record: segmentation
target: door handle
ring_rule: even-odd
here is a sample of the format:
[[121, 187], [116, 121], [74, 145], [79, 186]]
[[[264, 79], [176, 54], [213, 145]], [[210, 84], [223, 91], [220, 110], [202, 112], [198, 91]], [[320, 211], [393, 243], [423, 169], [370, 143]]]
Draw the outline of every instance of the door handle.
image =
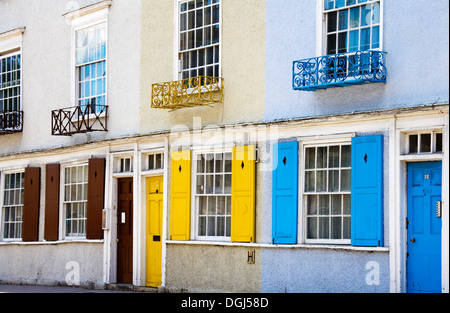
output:
[[416, 241], [415, 238], [411, 238], [410, 241], [413, 243]]

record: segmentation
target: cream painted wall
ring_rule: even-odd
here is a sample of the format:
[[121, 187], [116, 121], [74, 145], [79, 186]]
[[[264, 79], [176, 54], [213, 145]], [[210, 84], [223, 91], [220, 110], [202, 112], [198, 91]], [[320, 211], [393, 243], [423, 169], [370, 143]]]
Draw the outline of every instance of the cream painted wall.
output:
[[211, 107], [189, 108], [171, 112], [161, 109], [150, 109], [151, 99], [151, 85], [174, 80], [175, 67], [174, 54], [177, 42], [175, 28], [175, 1], [148, 0], [142, 1], [141, 32], [141, 70], [140, 133], [148, 133], [169, 130], [178, 125], [182, 125], [189, 128], [193, 128], [193, 117], [201, 117], [202, 126], [211, 124], [220, 125], [259, 121], [264, 114], [265, 35], [265, 6], [263, 2], [258, 0], [241, 1], [235, 0], [222, 1], [222, 39], [221, 43], [222, 51], [221, 62], [224, 81], [224, 102]]

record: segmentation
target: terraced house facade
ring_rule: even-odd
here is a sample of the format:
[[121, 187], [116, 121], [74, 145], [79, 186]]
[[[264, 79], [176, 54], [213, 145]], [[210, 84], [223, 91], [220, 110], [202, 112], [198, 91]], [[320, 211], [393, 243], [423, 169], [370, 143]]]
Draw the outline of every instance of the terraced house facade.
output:
[[351, 0], [171, 0], [111, 0], [47, 1], [1, 0], [0, 9], [0, 283], [63, 284], [104, 288], [111, 283], [153, 287], [172, 292], [449, 292], [448, 150], [449, 122], [448, 103], [448, 1]]

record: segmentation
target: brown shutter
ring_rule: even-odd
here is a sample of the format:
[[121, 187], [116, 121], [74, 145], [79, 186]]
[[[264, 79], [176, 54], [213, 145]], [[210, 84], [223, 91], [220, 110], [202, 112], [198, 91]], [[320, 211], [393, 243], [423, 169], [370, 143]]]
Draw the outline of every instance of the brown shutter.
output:
[[40, 202], [40, 168], [35, 168], [29, 167], [25, 169], [24, 196], [23, 216], [22, 235], [22, 242], [29, 242], [38, 241], [39, 210]]
[[58, 241], [59, 210], [60, 188], [60, 164], [48, 164], [46, 167], [46, 179], [45, 202], [45, 223], [44, 236], [45, 240], [50, 241]]
[[90, 159], [89, 162], [88, 185], [87, 219], [86, 226], [86, 238], [91, 240], [103, 238], [102, 221], [102, 214], [104, 206], [104, 199], [105, 167], [105, 159]]

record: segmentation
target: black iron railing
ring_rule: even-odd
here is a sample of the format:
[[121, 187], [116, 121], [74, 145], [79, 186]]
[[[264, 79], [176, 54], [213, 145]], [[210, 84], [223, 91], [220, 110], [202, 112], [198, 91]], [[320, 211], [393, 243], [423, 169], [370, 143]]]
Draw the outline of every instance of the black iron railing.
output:
[[88, 104], [84, 106], [79, 106], [61, 109], [52, 111], [52, 135], [59, 136], [70, 136], [76, 134], [98, 131], [107, 131], [107, 124], [108, 106], [101, 105]]
[[18, 132], [22, 132], [23, 130], [23, 111], [0, 111], [0, 135], [2, 134], [6, 134]]

